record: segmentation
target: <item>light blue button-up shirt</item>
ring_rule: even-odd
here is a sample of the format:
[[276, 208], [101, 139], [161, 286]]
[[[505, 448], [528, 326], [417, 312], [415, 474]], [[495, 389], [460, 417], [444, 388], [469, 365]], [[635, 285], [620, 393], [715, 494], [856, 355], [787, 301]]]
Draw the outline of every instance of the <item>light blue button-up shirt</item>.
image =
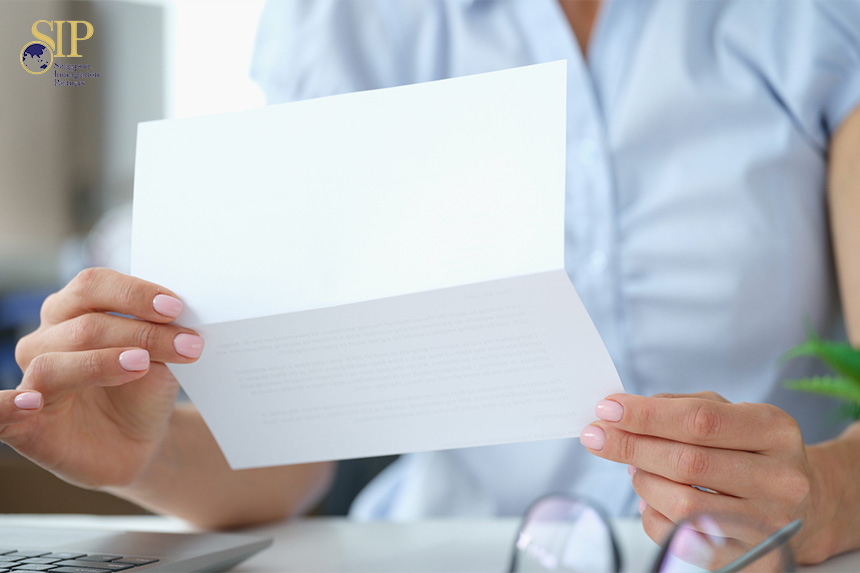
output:
[[[830, 137], [860, 100], [860, 0], [738, 0], [734, 1], [606, 0], [600, 11], [585, 62], [557, 0], [296, 0], [270, 2], [263, 14], [252, 72], [272, 103], [426, 81], [560, 59], [568, 60], [566, 231], [566, 269], [607, 346], [627, 390], [634, 393], [718, 391], [731, 401], [772, 402], [797, 418], [808, 442], [837, 433], [831, 402], [781, 390], [782, 380], [812, 373], [812, 362], [780, 362], [780, 354], [803, 339], [805, 321], [826, 336], [838, 336], [841, 330], [825, 204], [826, 162]], [[521, 512], [534, 497], [555, 490], [595, 497], [614, 514], [632, 512], [636, 502], [625, 468], [590, 455], [573, 439], [407, 455], [400, 458], [364, 491], [352, 508], [355, 516], [405, 518], [422, 516], [512, 514]]]

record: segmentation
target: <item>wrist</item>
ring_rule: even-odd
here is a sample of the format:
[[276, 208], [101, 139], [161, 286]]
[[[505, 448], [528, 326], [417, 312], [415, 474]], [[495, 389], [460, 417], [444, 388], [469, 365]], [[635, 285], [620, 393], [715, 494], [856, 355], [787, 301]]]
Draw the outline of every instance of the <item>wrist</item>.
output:
[[807, 447], [807, 457], [809, 465], [811, 480], [809, 499], [804, 517], [804, 534], [795, 547], [795, 557], [800, 564], [813, 564], [821, 562], [838, 552], [838, 541], [841, 527], [837, 522], [840, 504], [840, 489], [834, 486], [842, 470], [836, 440], [826, 442]]
[[176, 451], [178, 447], [176, 443], [177, 427], [183, 425], [182, 418], [188, 416], [180, 408], [176, 408], [172, 414], [165, 432], [161, 439], [155, 446], [151, 455], [140, 467], [139, 471], [125, 483], [102, 488], [109, 493], [132, 501], [147, 509], [159, 513], [164, 513], [160, 500], [165, 497], [165, 492], [174, 491], [172, 485], [177, 477], [178, 468], [177, 459], [182, 456]]
[[805, 515], [805, 528], [807, 532], [796, 549], [798, 562], [806, 564], [818, 563], [834, 555], [860, 547], [860, 516], [846, 509], [856, 507], [860, 497], [854, 478], [860, 470], [860, 425], [854, 424], [838, 438], [807, 447], [807, 455], [811, 477], [810, 503]]

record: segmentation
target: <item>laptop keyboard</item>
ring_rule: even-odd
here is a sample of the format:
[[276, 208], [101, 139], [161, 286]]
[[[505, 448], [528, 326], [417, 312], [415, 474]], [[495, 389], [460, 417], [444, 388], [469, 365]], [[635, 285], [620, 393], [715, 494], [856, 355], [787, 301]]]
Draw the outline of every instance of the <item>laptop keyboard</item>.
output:
[[22, 551], [6, 548], [0, 548], [0, 573], [4, 573], [20, 571], [44, 571], [52, 573], [106, 573], [110, 571], [123, 571], [157, 562], [157, 558], [137, 556], [127, 556], [104, 554], [91, 554], [67, 552], [35, 551]]

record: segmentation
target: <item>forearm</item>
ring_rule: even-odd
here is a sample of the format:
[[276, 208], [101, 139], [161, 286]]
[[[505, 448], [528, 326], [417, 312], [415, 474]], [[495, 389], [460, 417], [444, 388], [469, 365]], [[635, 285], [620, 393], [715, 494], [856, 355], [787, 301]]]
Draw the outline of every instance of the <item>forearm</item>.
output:
[[[818, 507], [814, 508], [816, 523], [806, 524], [817, 532], [808, 539], [808, 547], [798, 548], [800, 562], [814, 563], [840, 553], [860, 548], [860, 481], [860, 422], [853, 424], [838, 438], [807, 448], [809, 463], [813, 472], [817, 475], [815, 498], [819, 500]], [[805, 553], [811, 557], [807, 559], [802, 558]]]
[[860, 160], [860, 106], [857, 107], [836, 133], [831, 143], [828, 174], [828, 200], [834, 252], [842, 304], [849, 339], [853, 345], [860, 346], [860, 265], [856, 254], [860, 248]]
[[[828, 199], [834, 252], [843, 310], [850, 342], [855, 346], [860, 346], [860, 267], [857, 256], [860, 243], [860, 165], [857, 159], [860, 155], [860, 106], [858, 106], [843, 123], [831, 141], [828, 171]], [[820, 502], [814, 510], [816, 554], [823, 558], [860, 547], [860, 481], [860, 423], [855, 423], [836, 439], [807, 448], [810, 467], [817, 476], [814, 497]]]
[[227, 528], [280, 519], [307, 511], [324, 493], [332, 481], [333, 463], [321, 463], [234, 471], [230, 468], [211, 434], [197, 411], [192, 407], [178, 407], [172, 417], [167, 435], [158, 453], [135, 481], [125, 486], [108, 488], [110, 492], [133, 501], [155, 512], [175, 515], [207, 528]]

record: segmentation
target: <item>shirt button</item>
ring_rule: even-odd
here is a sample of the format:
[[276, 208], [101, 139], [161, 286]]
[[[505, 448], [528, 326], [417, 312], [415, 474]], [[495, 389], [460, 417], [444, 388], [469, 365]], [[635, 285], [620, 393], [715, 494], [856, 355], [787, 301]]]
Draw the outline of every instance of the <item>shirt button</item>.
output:
[[598, 144], [594, 139], [587, 138], [581, 142], [578, 149], [578, 158], [581, 164], [585, 166], [592, 166], [597, 164], [600, 158], [600, 152]]
[[588, 258], [587, 263], [592, 272], [598, 273], [603, 271], [606, 269], [608, 262], [608, 258], [606, 254], [602, 251], [598, 250], [593, 252]]

